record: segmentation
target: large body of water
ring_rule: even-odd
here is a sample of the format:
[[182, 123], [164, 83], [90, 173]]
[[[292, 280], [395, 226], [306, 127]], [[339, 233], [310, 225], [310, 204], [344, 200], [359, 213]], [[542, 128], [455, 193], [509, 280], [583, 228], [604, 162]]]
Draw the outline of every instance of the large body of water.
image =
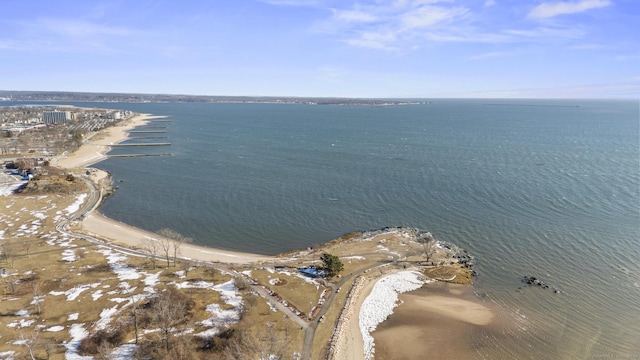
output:
[[[436, 100], [429, 104], [385, 107], [261, 104], [90, 104], [169, 116], [172, 123], [155, 123], [150, 126], [168, 125], [169, 149], [148, 148], [144, 151], [175, 153], [172, 157], [121, 158], [107, 160], [97, 165], [111, 172], [120, 189], [100, 208], [106, 216], [152, 231], [168, 227], [194, 239], [198, 243], [226, 249], [272, 254], [327, 241], [348, 232], [394, 226], [420, 227], [471, 251], [478, 258], [476, 288], [515, 325], [503, 333], [488, 332], [470, 341], [477, 344], [478, 358], [576, 359], [594, 357], [617, 358], [640, 357], [640, 188], [639, 101], [547, 100]], [[559, 295], [537, 287], [518, 290], [522, 274], [532, 274], [563, 291]]]

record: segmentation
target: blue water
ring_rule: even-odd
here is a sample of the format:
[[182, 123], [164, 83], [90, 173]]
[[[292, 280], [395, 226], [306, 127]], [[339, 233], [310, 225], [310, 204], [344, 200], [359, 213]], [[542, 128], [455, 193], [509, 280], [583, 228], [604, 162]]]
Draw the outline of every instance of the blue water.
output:
[[[385, 107], [260, 104], [90, 104], [169, 116], [167, 139], [171, 148], [148, 148], [143, 151], [175, 153], [172, 157], [110, 159], [97, 165], [111, 172], [119, 189], [100, 209], [107, 216], [152, 231], [168, 226], [202, 244], [227, 249], [272, 254], [327, 241], [351, 231], [394, 226], [420, 227], [470, 250], [478, 259], [477, 291], [501, 308], [514, 325], [499, 338], [495, 334], [473, 341], [485, 344], [474, 352], [481, 358], [579, 359], [596, 356], [619, 357], [640, 356], [640, 184], [639, 105], [637, 101], [591, 100], [436, 100], [429, 104]], [[520, 274], [532, 274], [563, 290], [561, 295], [537, 289], [518, 291]], [[118, 148], [111, 153], [131, 151]]]

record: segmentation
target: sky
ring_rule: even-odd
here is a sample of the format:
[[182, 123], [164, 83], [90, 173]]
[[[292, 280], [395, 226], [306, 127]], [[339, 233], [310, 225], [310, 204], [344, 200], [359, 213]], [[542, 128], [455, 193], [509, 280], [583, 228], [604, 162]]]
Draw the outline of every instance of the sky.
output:
[[24, 90], [205, 95], [394, 98], [640, 98], [640, 0], [238, 0], [111, 0], [107, 1], [65, 0], [3, 0], [0, 6], [0, 90]]

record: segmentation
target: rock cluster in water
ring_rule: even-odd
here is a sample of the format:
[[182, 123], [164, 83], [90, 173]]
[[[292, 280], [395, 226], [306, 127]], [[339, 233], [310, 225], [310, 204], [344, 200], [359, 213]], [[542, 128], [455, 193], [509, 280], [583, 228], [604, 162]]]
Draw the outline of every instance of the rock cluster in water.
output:
[[[537, 286], [546, 289], [548, 289], [552, 287], [543, 281], [533, 276], [529, 275], [524, 275], [522, 279], [522, 282], [532, 286]], [[560, 293], [559, 289], [555, 287], [552, 288], [553, 293]]]

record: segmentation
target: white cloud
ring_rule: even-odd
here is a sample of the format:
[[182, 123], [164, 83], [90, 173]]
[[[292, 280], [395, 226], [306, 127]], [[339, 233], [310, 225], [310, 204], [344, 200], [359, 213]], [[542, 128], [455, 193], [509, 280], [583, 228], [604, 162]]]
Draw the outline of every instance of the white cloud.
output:
[[[330, 8], [330, 17], [316, 24], [314, 29], [319, 32], [332, 35], [350, 45], [356, 47], [402, 52], [413, 49], [418, 49], [429, 43], [452, 43], [456, 42], [506, 44], [520, 41], [533, 42], [554, 43], [574, 39], [584, 38], [589, 33], [589, 27], [579, 23], [573, 23], [569, 25], [553, 24], [546, 26], [533, 26], [524, 19], [511, 16], [507, 19], [503, 17], [509, 5], [495, 0], [484, 0], [476, 4], [470, 1], [438, 0], [367, 0], [354, 2], [343, 2]], [[578, 12], [609, 5], [611, 0], [585, 0], [545, 2], [534, 8], [527, 16], [540, 18]], [[291, 0], [272, 0], [276, 1], [293, 1]]]
[[552, 2], [543, 3], [533, 8], [528, 15], [527, 17], [541, 19], [554, 17], [560, 15], [579, 13], [593, 9], [605, 7], [611, 4], [610, 0], [578, 0], [580, 1], [568, 2]]
[[54, 52], [65, 53], [83, 53], [106, 54], [122, 53], [123, 44], [148, 35], [144, 31], [124, 26], [116, 26], [105, 23], [71, 19], [42, 17], [34, 20], [20, 21], [14, 22], [17, 30], [12, 33], [13, 38], [8, 40], [0, 40], [0, 48], [4, 47], [12, 50], [21, 51]]
[[406, 13], [401, 16], [401, 23], [405, 29], [409, 30], [432, 27], [440, 23], [451, 21], [465, 15], [469, 11], [465, 8], [458, 7], [448, 8], [433, 6], [423, 6]]
[[469, 12], [468, 8], [456, 5], [450, 0], [394, 0], [392, 1], [376, 1], [372, 3], [364, 4], [360, 3], [346, 8], [332, 8], [332, 17], [316, 27], [317, 30], [343, 37], [344, 41], [352, 46], [388, 50], [397, 50], [416, 47], [416, 42], [427, 40], [430, 32], [451, 32], [446, 27], [453, 26], [463, 20]]
[[558, 39], [575, 39], [584, 37], [586, 34], [586, 30], [576, 24], [571, 27], [562, 28], [546, 27], [541, 27], [523, 30], [517, 29], [511, 29], [503, 31], [505, 34], [515, 36], [519, 38]]
[[384, 30], [367, 31], [361, 32], [358, 36], [346, 40], [347, 43], [354, 46], [368, 48], [386, 50], [398, 50], [398, 46], [394, 45], [397, 39], [397, 35], [395, 31], [389, 30]]
[[378, 16], [373, 14], [358, 10], [342, 10], [342, 11], [334, 9], [334, 16], [336, 20], [343, 21], [349, 23], [360, 23], [373, 22], [378, 20]]

